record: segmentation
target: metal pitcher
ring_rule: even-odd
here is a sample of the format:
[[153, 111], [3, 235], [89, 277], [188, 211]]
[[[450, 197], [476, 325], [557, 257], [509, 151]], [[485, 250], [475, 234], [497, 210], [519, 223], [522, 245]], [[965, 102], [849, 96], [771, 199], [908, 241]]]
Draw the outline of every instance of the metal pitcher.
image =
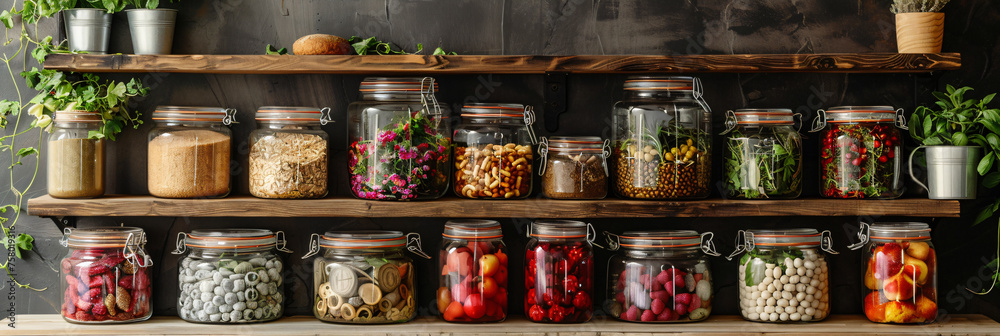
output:
[[112, 15], [101, 9], [89, 8], [64, 9], [63, 12], [66, 32], [70, 50], [79, 51], [85, 51], [92, 54], [106, 54], [107, 52], [110, 39], [110, 31], [112, 20]]
[[[976, 194], [978, 174], [977, 167], [979, 159], [980, 147], [976, 146], [920, 146], [912, 151], [909, 161], [910, 175], [913, 181], [928, 190], [928, 198], [933, 199], [976, 199]], [[926, 148], [927, 166], [927, 185], [916, 178], [913, 172], [913, 157], [920, 148]]]
[[125, 11], [127, 15], [131, 34], [131, 38], [134, 50], [134, 54], [170, 54], [174, 32], [177, 10], [171, 9], [131, 9]]

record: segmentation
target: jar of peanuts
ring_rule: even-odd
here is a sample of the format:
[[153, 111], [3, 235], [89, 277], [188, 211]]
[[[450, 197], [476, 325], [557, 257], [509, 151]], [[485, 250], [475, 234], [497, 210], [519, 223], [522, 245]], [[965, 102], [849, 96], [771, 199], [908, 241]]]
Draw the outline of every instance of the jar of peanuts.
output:
[[463, 123], [455, 130], [453, 138], [455, 145], [455, 192], [459, 197], [475, 199], [521, 199], [529, 196], [532, 189], [532, 173], [533, 151], [532, 147], [537, 141], [531, 127], [535, 119], [532, 106], [517, 104], [476, 104], [465, 105], [462, 110]]

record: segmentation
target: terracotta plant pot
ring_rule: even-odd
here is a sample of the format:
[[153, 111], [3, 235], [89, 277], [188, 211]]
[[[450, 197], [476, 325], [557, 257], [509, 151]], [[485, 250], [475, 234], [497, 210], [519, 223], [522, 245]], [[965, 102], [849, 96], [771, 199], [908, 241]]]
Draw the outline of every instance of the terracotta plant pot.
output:
[[944, 13], [934, 12], [923, 12], [919, 13], [902, 13], [895, 16], [896, 24], [897, 48], [899, 53], [937, 53], [941, 52], [942, 47], [944, 24]]

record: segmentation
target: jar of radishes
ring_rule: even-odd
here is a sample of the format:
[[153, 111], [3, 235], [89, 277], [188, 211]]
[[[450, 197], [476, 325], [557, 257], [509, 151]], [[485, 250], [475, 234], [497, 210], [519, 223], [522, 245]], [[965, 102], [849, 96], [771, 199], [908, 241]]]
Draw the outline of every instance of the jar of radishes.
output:
[[576, 221], [561, 220], [535, 221], [529, 228], [528, 233], [531, 238], [527, 246], [524, 271], [525, 291], [524, 307], [528, 319], [534, 322], [557, 323], [579, 323], [589, 321], [593, 314], [593, 282], [594, 278], [592, 242], [592, 227], [588, 224]]
[[822, 320], [830, 314], [829, 269], [823, 252], [838, 254], [831, 248], [832, 244], [829, 230], [821, 233], [814, 229], [788, 229], [784, 230], [740, 230], [737, 239], [737, 249], [727, 259], [743, 254], [739, 261], [738, 280], [741, 313], [744, 318], [751, 321], [784, 323], [789, 322], [814, 322]]
[[938, 311], [936, 291], [936, 253], [930, 238], [930, 229], [926, 223], [877, 223], [870, 225], [862, 223], [860, 236], [863, 240], [857, 244], [851, 245], [851, 249], [863, 248], [865, 265], [863, 308], [866, 315], [871, 322], [900, 324], [923, 323], [931, 323], [935, 321]]
[[610, 249], [620, 251], [609, 260], [608, 298], [604, 307], [610, 315], [617, 319], [626, 321], [656, 323], [702, 321], [710, 315], [713, 300], [712, 279], [707, 255], [719, 256], [711, 240], [712, 232], [700, 234], [696, 231], [682, 230], [676, 231], [627, 232], [619, 236], [607, 233]]

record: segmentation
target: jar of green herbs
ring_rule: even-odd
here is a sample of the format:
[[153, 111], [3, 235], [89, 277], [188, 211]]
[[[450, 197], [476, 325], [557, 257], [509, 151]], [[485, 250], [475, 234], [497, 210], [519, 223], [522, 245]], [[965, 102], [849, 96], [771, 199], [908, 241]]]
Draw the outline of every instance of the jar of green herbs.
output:
[[795, 126], [795, 115], [790, 109], [739, 109], [727, 113], [727, 131], [722, 134], [727, 135], [725, 155], [725, 181], [727, 197], [739, 199], [790, 199], [798, 197], [801, 193], [802, 175], [802, 161], [801, 136]]

